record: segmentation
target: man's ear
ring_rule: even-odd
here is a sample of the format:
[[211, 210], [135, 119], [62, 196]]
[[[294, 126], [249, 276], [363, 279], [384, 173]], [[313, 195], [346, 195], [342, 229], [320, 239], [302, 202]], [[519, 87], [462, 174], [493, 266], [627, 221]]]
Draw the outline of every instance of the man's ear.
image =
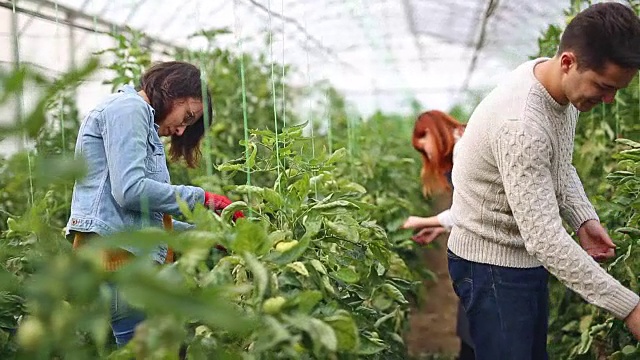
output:
[[559, 57], [562, 71], [566, 74], [572, 67], [577, 67], [577, 58], [574, 52], [570, 51], [566, 51], [562, 53], [561, 53]]

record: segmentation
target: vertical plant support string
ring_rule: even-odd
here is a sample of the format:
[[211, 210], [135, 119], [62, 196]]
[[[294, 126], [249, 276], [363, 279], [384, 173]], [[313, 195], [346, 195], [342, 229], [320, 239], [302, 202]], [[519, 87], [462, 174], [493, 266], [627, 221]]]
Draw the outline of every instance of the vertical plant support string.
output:
[[[67, 151], [66, 153], [65, 114], [65, 97], [63, 91], [59, 95], [59, 105], [58, 109], [59, 113], [59, 123], [61, 135], [61, 152], [63, 159], [67, 160], [66, 159]], [[59, 32], [58, 9], [58, 1], [56, 0], [54, 6], [55, 4], [55, 31], [54, 36], [57, 43], [59, 38]], [[65, 199], [69, 199], [69, 188], [67, 183], [65, 183], [64, 188]], [[57, 46], [58, 56], [58, 61], [61, 63], [59, 46]], [[67, 215], [70, 215], [70, 207], [67, 211]], [[73, 31], [73, 28], [70, 29]]]
[[[285, 79], [286, 75], [285, 70], [286, 66], [285, 65], [285, 22], [286, 21], [282, 20], [282, 76], [281, 80], [282, 90], [282, 115], [283, 127], [286, 127], [286, 107], [285, 86]], [[284, 0], [282, 0], [281, 5], [282, 9], [281, 14], [284, 15]]]
[[332, 121], [333, 113], [331, 105], [331, 100], [329, 96], [329, 89], [327, 88], [324, 92], [327, 117], [327, 127], [328, 143], [329, 153], [332, 154], [333, 152], [333, 146], [332, 125]]
[[[209, 101], [207, 87], [207, 74], [206, 69], [204, 66], [205, 59], [204, 52], [201, 52], [200, 67], [201, 90], [203, 105], [203, 119], [206, 131], [205, 132], [204, 141], [205, 139], [205, 161], [207, 176], [212, 176], [213, 172], [213, 168], [211, 156], [211, 151], [210, 126], [212, 123], [212, 119], [210, 119], [208, 110], [208, 103]], [[210, 100], [213, 102], [213, 99]]]
[[[244, 61], [244, 53], [242, 41], [242, 34], [239, 28], [237, 19], [236, 8], [236, 1], [233, 2], [234, 21], [235, 29], [234, 33], [236, 33], [238, 49], [240, 60], [239, 68], [240, 68], [241, 87], [243, 122], [244, 141], [245, 149], [246, 180], [246, 184], [250, 186], [251, 184], [251, 174], [252, 170], [250, 164], [250, 159], [251, 153], [249, 143], [248, 118], [247, 104], [246, 83]], [[250, 190], [247, 194], [247, 198], [249, 205], [251, 202], [251, 194]]]
[[[275, 72], [275, 67], [273, 53], [273, 29], [272, 22], [271, 1], [269, 0], [268, 3], [269, 25], [269, 43], [270, 51], [271, 73], [272, 93], [273, 101], [274, 123], [275, 142], [276, 148], [276, 166], [278, 178], [280, 178], [281, 174], [280, 167], [280, 159], [279, 146], [280, 148], [278, 133], [277, 110], [276, 95]], [[278, 190], [280, 190], [280, 186], [278, 182]]]
[[[307, 96], [309, 97], [308, 102], [308, 121], [310, 129], [311, 150], [312, 158], [315, 159], [315, 142], [314, 125], [312, 113], [312, 100], [311, 93], [312, 93], [310, 64], [309, 51], [309, 39], [310, 38], [306, 37], [305, 42], [306, 63], [307, 79], [307, 84], [308, 90]], [[304, 10], [303, 15], [305, 27], [307, 27], [307, 9], [305, 6]], [[314, 182], [314, 189], [315, 199], [319, 198], [318, 197], [318, 187], [317, 182]]]
[[[18, 14], [16, 11], [16, 0], [12, 0], [12, 37], [14, 54], [14, 70], [19, 71], [21, 66], [19, 35], [18, 22]], [[35, 195], [34, 197], [33, 179], [32, 166], [31, 151], [28, 147], [26, 134], [23, 130], [21, 140], [18, 144], [20, 150], [25, 150], [27, 155], [27, 160], [29, 180], [29, 204], [33, 206]], [[23, 90], [19, 89], [16, 95], [16, 117], [21, 125], [24, 120], [23, 117]]]
[[[199, 51], [199, 62], [201, 93], [203, 108], [203, 119], [205, 130], [204, 142], [205, 144], [205, 167], [207, 176], [211, 176], [213, 175], [212, 148], [210, 133], [210, 127], [213, 122], [213, 113], [211, 118], [208, 111], [208, 104], [210, 100], [212, 104], [213, 109], [213, 94], [211, 94], [212, 99], [209, 99], [208, 82], [208, 77], [206, 65], [206, 55], [210, 53], [211, 43], [213, 40], [207, 38], [207, 46]], [[195, 20], [197, 24], [200, 24], [200, 14], [204, 12], [200, 8], [200, 11], [196, 11], [195, 15], [196, 19]]]

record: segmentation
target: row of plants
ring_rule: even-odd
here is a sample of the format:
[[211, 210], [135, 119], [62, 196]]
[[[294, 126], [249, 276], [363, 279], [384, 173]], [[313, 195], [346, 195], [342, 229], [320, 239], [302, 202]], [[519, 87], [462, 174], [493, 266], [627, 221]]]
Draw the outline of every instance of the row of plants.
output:
[[[640, 139], [640, 80], [636, 77], [628, 88], [618, 91], [614, 104], [604, 104], [580, 116], [576, 131], [574, 157], [573, 161], [585, 188], [600, 217], [602, 222], [617, 246], [615, 259], [603, 265], [610, 274], [634, 291], [639, 292], [638, 275], [640, 271], [640, 152], [640, 144], [634, 140]], [[613, 359], [636, 358], [640, 355], [638, 344], [625, 327], [623, 322], [612, 317], [609, 313], [585, 302], [576, 294], [568, 290], [556, 280], [551, 279], [551, 302], [550, 327], [548, 339], [550, 358], [559, 359]], [[540, 38], [538, 56], [553, 56], [558, 45], [562, 27], [558, 25], [551, 25]], [[565, 12], [567, 22], [582, 9], [590, 5], [591, 1], [573, 0]], [[640, 1], [628, 1], [630, 5], [640, 14]]]
[[[264, 56], [239, 55], [215, 45], [224, 30], [196, 33], [209, 39], [210, 48], [197, 52], [180, 50], [169, 56], [199, 63], [212, 87], [215, 118], [204, 143], [205, 162], [197, 169], [188, 169], [182, 164], [169, 164], [173, 182], [203, 186], [210, 191], [228, 194], [237, 202], [219, 216], [200, 207], [185, 212], [185, 220], [196, 224], [196, 230], [176, 234], [153, 229], [114, 235], [76, 252], [62, 233], [67, 219], [73, 180], [83, 175], [83, 163], [73, 159], [73, 149], [81, 118], [76, 105], [76, 86], [100, 65], [95, 59], [55, 80], [25, 66], [1, 75], [0, 107], [11, 107], [17, 95], [32, 83], [44, 90], [34, 108], [13, 125], [1, 128], [2, 137], [26, 135], [32, 146], [0, 160], [0, 358], [37, 358], [143, 358], [176, 359], [181, 351], [193, 358], [265, 359], [286, 358], [342, 358], [403, 359], [408, 357], [404, 339], [410, 302], [418, 297], [420, 277], [429, 275], [406, 231], [399, 229], [404, 217], [426, 207], [420, 197], [418, 180], [419, 163], [409, 142], [413, 119], [382, 114], [354, 122], [341, 95], [329, 87], [317, 86], [327, 100], [324, 118], [302, 121], [291, 107], [304, 95], [288, 85], [281, 71], [271, 71], [275, 65]], [[105, 284], [116, 284], [134, 304], [142, 306], [149, 317], [126, 348], [115, 349], [108, 323], [109, 303]], [[110, 54], [116, 60], [106, 66], [113, 71], [112, 88], [135, 81], [152, 60], [139, 41], [141, 33], [113, 34], [117, 45], [96, 55]], [[147, 250], [166, 242], [177, 251], [179, 261], [169, 266], [155, 267], [140, 256], [118, 272], [104, 272], [100, 265], [100, 250], [132, 242]], [[241, 208], [249, 216], [232, 224], [230, 215]], [[227, 251], [215, 250], [221, 244]]]

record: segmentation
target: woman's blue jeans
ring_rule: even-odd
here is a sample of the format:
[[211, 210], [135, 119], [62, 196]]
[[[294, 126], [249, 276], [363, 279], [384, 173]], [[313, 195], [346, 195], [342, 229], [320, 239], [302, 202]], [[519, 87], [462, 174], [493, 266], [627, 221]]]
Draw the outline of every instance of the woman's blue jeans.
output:
[[143, 313], [126, 302], [121, 293], [119, 292], [114, 284], [107, 284], [111, 297], [111, 306], [110, 308], [111, 324], [112, 331], [117, 345], [119, 347], [125, 346], [134, 336], [136, 326], [146, 318]]

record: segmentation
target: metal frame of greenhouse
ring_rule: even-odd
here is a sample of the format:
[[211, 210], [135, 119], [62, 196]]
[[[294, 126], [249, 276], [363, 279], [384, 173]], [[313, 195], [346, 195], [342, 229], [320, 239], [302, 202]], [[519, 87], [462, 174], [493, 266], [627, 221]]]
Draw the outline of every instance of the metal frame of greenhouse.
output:
[[[33, 65], [55, 75], [74, 67], [93, 52], [112, 46], [114, 41], [107, 34], [127, 32], [129, 28], [142, 31], [154, 60], [167, 59], [163, 52], [170, 48], [200, 48], [205, 44], [189, 36], [198, 30], [227, 27], [231, 33], [220, 38], [219, 45], [238, 51], [240, 42], [244, 51], [252, 53], [270, 53], [274, 62], [294, 66], [297, 70], [287, 80], [294, 86], [302, 87], [326, 79], [353, 104], [359, 113], [369, 114], [376, 110], [403, 112], [409, 111], [414, 100], [427, 107], [445, 109], [464, 101], [469, 94], [485, 91], [514, 66], [531, 56], [538, 36], [551, 23], [564, 22], [563, 9], [571, 5], [570, 1], [543, 0], [534, 2], [515, 0], [457, 0], [449, 2], [430, 0], [324, 0], [313, 2], [297, 0], [189, 0], [179, 3], [162, 0], [0, 0], [0, 34], [5, 46], [0, 46], [0, 63], [9, 68], [21, 63]], [[107, 74], [99, 72], [80, 89], [88, 106], [109, 90], [101, 81]]]

